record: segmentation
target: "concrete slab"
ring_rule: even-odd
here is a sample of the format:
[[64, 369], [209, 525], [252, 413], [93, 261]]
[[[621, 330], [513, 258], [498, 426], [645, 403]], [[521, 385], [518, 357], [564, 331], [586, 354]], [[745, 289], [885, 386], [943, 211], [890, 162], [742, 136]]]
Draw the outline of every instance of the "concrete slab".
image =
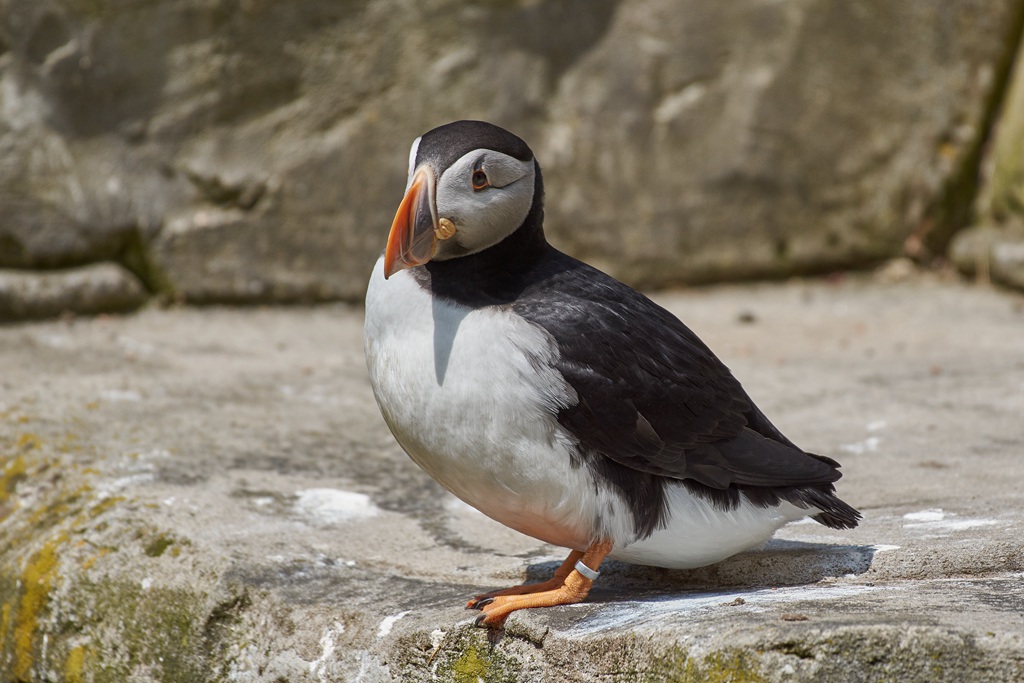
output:
[[790, 525], [764, 548], [707, 568], [680, 572], [610, 563], [587, 604], [514, 614], [500, 639], [475, 628], [463, 602], [474, 593], [547, 576], [565, 553], [505, 529], [443, 492], [402, 454], [380, 419], [365, 377], [359, 308], [147, 310], [135, 315], [0, 327], [0, 679], [7, 681], [451, 681], [732, 680], [799, 681], [1003, 681], [1024, 679], [1024, 298], [928, 275], [891, 280], [876, 277], [728, 287], [666, 293], [655, 297], [689, 323], [723, 358], [778, 427], [803, 447], [835, 457], [845, 465], [840, 494], [866, 514], [858, 530], [839, 533], [811, 523]]

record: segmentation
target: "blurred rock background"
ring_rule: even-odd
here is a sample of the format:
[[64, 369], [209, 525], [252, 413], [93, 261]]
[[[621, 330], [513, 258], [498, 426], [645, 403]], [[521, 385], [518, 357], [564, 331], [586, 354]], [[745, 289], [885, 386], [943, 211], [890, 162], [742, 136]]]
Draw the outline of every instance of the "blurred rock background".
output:
[[151, 300], [245, 304], [359, 299], [402, 192], [409, 144], [419, 133], [455, 118], [483, 118], [506, 126], [530, 141], [545, 171], [548, 199], [547, 226], [552, 242], [634, 284], [649, 287], [863, 268], [902, 255], [927, 263], [950, 252], [963, 271], [1024, 287], [1024, 69], [1012, 76], [1024, 21], [1024, 0], [735, 0], [724, 4], [690, 0], [429, 0], [421, 3], [397, 0], [0, 0], [0, 320], [131, 309]]

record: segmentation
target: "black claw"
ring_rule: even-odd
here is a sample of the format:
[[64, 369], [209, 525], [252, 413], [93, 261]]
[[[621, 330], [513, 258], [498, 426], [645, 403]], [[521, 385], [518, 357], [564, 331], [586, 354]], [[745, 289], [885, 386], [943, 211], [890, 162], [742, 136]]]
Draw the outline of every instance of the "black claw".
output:
[[482, 627], [487, 628], [489, 627], [481, 622], [486, 618], [487, 614], [480, 614], [474, 621], [474, 627]]
[[486, 597], [475, 603], [473, 606], [474, 609], [482, 609], [486, 606], [490, 604], [494, 601], [494, 597]]

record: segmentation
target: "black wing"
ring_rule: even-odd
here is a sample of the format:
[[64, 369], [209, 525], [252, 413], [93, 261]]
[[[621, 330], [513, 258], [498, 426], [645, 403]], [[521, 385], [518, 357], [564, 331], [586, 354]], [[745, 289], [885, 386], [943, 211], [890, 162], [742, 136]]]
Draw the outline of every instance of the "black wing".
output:
[[802, 451], [780, 433], [756, 407], [736, 379], [702, 341], [677, 318], [636, 291], [582, 263], [566, 257], [512, 304], [516, 312], [551, 333], [561, 353], [555, 367], [577, 393], [578, 403], [559, 412], [558, 420], [583, 446], [633, 470], [676, 479], [691, 479], [714, 489], [728, 489], [731, 485], [763, 487], [798, 487], [828, 484], [841, 477], [836, 461]]

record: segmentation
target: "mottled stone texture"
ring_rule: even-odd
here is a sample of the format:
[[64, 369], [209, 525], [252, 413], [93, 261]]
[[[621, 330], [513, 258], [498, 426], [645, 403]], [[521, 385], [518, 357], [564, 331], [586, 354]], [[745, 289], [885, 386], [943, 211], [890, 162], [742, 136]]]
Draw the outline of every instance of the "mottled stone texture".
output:
[[143, 304], [146, 299], [146, 292], [136, 277], [119, 265], [102, 263], [64, 270], [32, 272], [0, 269], [0, 322], [57, 316], [63, 313], [96, 313], [131, 310]]
[[642, 286], [779, 275], [861, 265], [901, 253], [909, 237], [914, 252], [941, 250], [972, 201], [979, 151], [1019, 33], [1022, 0], [872, 1], [821, 0], [702, 2], [697, 0], [424, 2], [307, 0], [6, 0], [0, 4], [0, 267], [55, 268], [113, 259], [133, 270], [151, 291], [199, 303], [359, 299], [401, 193], [409, 142], [426, 129], [456, 118], [487, 118], [519, 132], [532, 144], [547, 172], [549, 232], [556, 243]]
[[983, 168], [985, 179], [977, 204], [977, 225], [958, 234], [951, 246], [950, 257], [963, 273], [1024, 290], [1024, 65], [1021, 61], [1024, 51], [1022, 46], [1006, 100], [999, 117]]

